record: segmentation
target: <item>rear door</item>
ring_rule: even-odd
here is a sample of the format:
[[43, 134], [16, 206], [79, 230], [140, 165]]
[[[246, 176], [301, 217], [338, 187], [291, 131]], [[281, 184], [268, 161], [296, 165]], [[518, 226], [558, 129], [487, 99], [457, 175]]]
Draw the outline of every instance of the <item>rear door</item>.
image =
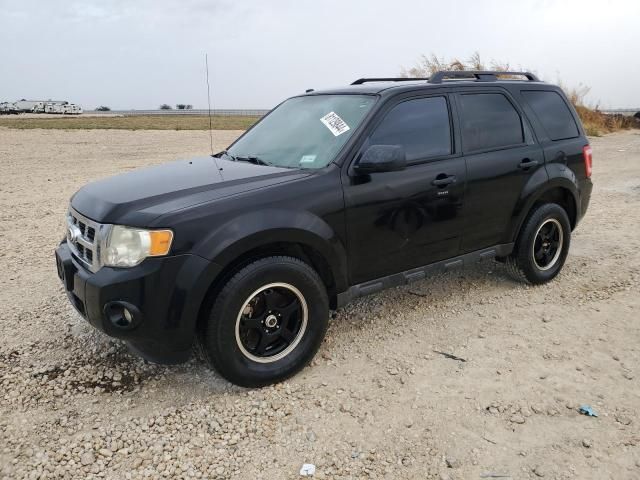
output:
[[534, 139], [531, 128], [519, 107], [510, 95], [503, 89], [485, 89], [474, 88], [455, 94], [462, 142], [462, 147], [467, 169], [467, 187], [463, 217], [467, 219], [461, 241], [461, 254], [510, 241], [508, 235], [510, 222], [525, 186], [532, 176], [545, 177], [541, 180], [546, 182], [543, 151]]
[[463, 158], [455, 147], [450, 100], [446, 94], [399, 99], [383, 111], [373, 123], [355, 157], [354, 164], [370, 145], [402, 145], [407, 153], [408, 167], [401, 171], [373, 173], [369, 175], [355, 175], [351, 169], [343, 182], [345, 199], [351, 282], [357, 284], [455, 256], [458, 252], [462, 224], [459, 214], [463, 204], [466, 170]]
[[568, 104], [564, 97], [558, 92], [553, 90], [531, 89], [523, 89], [520, 93], [526, 102], [533, 111], [533, 115], [529, 115], [533, 123], [541, 144], [544, 149], [547, 166], [553, 176], [557, 176], [556, 170], [570, 169], [578, 180], [586, 179], [584, 164], [583, 147], [588, 144], [586, 138], [582, 137]]

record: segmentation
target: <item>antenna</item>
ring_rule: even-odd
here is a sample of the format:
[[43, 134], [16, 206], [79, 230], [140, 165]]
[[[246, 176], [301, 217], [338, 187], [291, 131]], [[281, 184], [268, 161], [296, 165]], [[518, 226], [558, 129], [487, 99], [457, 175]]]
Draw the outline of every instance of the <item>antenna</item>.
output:
[[214, 155], [213, 148], [212, 128], [211, 107], [210, 85], [209, 78], [208, 56], [205, 52], [205, 57], [206, 79], [207, 86], [208, 108], [209, 125], [210, 141], [210, 147], [212, 156]]
[[212, 121], [211, 110], [211, 100], [210, 89], [209, 74], [208, 59], [208, 55], [209, 54], [205, 53], [206, 82], [207, 84], [208, 109], [210, 142], [211, 155], [222, 180], [224, 180], [222, 172], [222, 168], [220, 168], [218, 164], [217, 159], [214, 155], [213, 146]]

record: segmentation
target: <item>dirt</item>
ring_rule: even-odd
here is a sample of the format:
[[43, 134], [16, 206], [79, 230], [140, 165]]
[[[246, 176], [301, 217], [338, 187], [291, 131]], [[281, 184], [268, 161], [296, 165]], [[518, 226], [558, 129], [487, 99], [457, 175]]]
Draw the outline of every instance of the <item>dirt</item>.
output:
[[[128, 353], [121, 344], [92, 329], [71, 308], [56, 277], [53, 250], [63, 234], [63, 219], [70, 195], [88, 181], [140, 167], [209, 152], [207, 131], [77, 131], [0, 129], [0, 397], [0, 478], [298, 478], [302, 463], [316, 464], [316, 478], [472, 479], [476, 478], [549, 479], [640, 479], [640, 367], [640, 134], [632, 131], [594, 139], [594, 190], [588, 214], [573, 235], [570, 254], [560, 277], [545, 286], [531, 287], [512, 281], [501, 264], [490, 262], [362, 299], [338, 312], [316, 359], [296, 377], [276, 386], [253, 391], [232, 386], [197, 361], [174, 367], [151, 365]], [[214, 132], [215, 149], [221, 149], [241, 132]], [[598, 413], [597, 417], [582, 415], [578, 410], [585, 403]]]

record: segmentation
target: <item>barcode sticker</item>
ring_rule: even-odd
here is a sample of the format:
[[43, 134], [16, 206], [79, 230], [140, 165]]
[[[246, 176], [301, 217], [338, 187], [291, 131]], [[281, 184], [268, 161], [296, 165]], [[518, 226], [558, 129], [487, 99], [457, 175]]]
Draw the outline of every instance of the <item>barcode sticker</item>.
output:
[[342, 118], [334, 112], [332, 111], [320, 119], [320, 120], [331, 132], [334, 136], [338, 136], [347, 131], [351, 129]]

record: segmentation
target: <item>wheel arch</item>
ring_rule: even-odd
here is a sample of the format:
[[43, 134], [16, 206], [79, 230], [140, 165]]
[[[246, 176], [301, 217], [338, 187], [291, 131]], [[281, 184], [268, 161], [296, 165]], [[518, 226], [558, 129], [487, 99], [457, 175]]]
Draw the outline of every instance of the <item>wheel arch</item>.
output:
[[566, 211], [569, 218], [572, 231], [575, 227], [579, 217], [579, 200], [577, 190], [574, 184], [566, 178], [559, 178], [545, 183], [543, 187], [532, 193], [526, 200], [523, 207], [520, 211], [520, 215], [517, 216], [512, 224], [510, 231], [510, 241], [515, 242], [525, 221], [532, 211], [540, 205], [547, 203], [555, 203], [559, 205]]
[[348, 287], [346, 250], [336, 232], [321, 218], [307, 211], [295, 211], [275, 209], [262, 210], [238, 216], [231, 221], [217, 228], [199, 242], [195, 252], [210, 260], [218, 270], [209, 286], [201, 307], [201, 312], [208, 307], [206, 299], [215, 297], [215, 292], [234, 272], [255, 260], [269, 256], [283, 255], [298, 258], [313, 267], [321, 278], [327, 290], [332, 308], [335, 308], [337, 295]]

